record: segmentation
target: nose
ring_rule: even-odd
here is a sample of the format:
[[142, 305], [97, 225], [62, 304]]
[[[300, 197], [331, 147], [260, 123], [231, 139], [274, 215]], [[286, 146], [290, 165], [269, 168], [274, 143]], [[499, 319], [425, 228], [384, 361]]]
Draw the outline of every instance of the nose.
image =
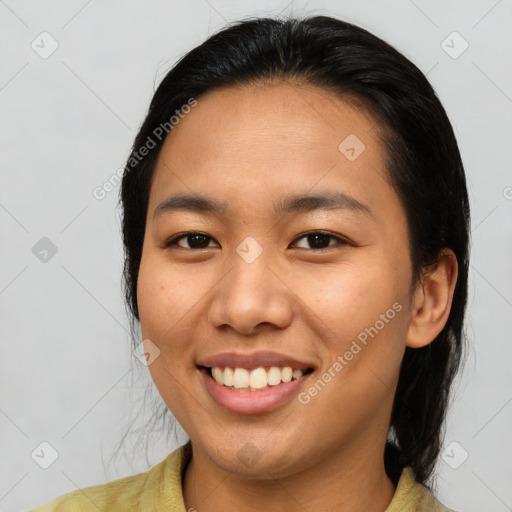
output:
[[275, 328], [285, 329], [291, 322], [293, 317], [293, 309], [292, 305], [293, 295], [287, 283], [287, 279], [284, 272], [278, 270], [278, 265], [271, 264], [266, 257], [262, 254], [252, 262], [246, 261], [236, 253], [230, 261], [231, 265], [228, 272], [215, 288], [216, 292], [211, 303], [208, 316], [211, 324], [215, 327], [219, 328], [227, 325], [242, 334], [247, 335], [255, 334], [259, 330], [267, 328], [271, 325]]

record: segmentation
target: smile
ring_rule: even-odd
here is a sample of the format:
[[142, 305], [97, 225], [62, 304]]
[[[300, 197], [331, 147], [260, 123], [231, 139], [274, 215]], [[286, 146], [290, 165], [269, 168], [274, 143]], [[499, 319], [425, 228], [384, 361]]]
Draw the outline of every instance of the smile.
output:
[[[216, 366], [209, 369], [211, 375], [217, 383], [231, 389], [242, 391], [260, 391], [298, 379], [304, 375], [301, 369], [294, 369], [288, 366], [283, 367], [273, 366], [269, 368], [261, 367], [250, 369], [240, 367], [234, 368], [227, 367], [223, 368]], [[309, 369], [304, 372], [308, 373], [313, 370]]]
[[313, 373], [313, 368], [302, 370], [289, 367], [261, 367], [250, 369], [238, 367], [234, 368], [226, 367], [198, 367], [199, 371], [208, 394], [216, 404], [228, 411], [239, 414], [262, 414], [271, 412], [289, 402], [299, 393], [305, 382]]

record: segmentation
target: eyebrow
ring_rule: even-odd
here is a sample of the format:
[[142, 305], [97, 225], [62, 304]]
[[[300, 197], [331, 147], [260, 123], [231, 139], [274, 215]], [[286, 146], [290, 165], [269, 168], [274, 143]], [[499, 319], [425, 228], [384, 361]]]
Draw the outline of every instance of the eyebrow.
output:
[[[307, 212], [315, 210], [347, 210], [361, 212], [373, 217], [373, 213], [370, 207], [347, 194], [340, 191], [325, 190], [314, 193], [298, 194], [285, 197], [273, 204], [273, 211], [276, 216], [297, 212]], [[181, 210], [214, 214], [221, 216], [225, 216], [230, 212], [227, 203], [204, 196], [195, 194], [183, 194], [179, 193], [168, 197], [156, 207], [153, 214], [154, 219], [162, 214]]]

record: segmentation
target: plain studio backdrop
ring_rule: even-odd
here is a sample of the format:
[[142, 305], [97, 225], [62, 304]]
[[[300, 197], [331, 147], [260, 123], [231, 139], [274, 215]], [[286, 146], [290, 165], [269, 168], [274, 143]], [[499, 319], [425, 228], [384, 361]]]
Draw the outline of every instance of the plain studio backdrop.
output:
[[249, 16], [326, 14], [358, 24], [395, 46], [426, 73], [447, 111], [455, 130], [467, 173], [473, 224], [467, 331], [471, 345], [464, 372], [456, 382], [455, 401], [448, 418], [444, 449], [437, 468], [440, 500], [460, 512], [504, 512], [512, 509], [512, 378], [509, 365], [512, 358], [512, 174], [510, 164], [512, 113], [512, 30], [512, 4], [511, 0], [467, 1], [260, 1], [204, 0], [160, 1], [0, 1], [0, 131], [1, 159], [0, 204], [0, 319], [1, 331], [0, 404], [0, 511], [22, 512], [70, 491], [148, 470], [185, 439], [181, 431], [167, 443], [165, 435], [151, 437], [146, 458], [144, 433], [137, 448], [138, 435], [129, 435], [123, 452], [113, 463], [108, 460], [133, 416], [142, 429], [160, 398], [156, 391], [143, 412], [139, 405], [149, 378], [147, 369], [132, 356], [127, 319], [120, 283], [123, 259], [116, 185], [99, 199], [93, 194], [123, 167], [131, 145], [146, 112], [155, 87], [178, 58], [229, 22]]

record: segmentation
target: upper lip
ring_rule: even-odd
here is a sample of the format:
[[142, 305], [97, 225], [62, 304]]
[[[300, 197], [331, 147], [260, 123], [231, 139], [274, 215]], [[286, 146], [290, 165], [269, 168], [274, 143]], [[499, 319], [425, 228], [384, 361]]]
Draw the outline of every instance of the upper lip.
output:
[[251, 369], [262, 367], [269, 367], [273, 366], [284, 367], [288, 366], [297, 369], [305, 370], [315, 367], [311, 364], [286, 355], [270, 351], [258, 351], [250, 353], [231, 352], [221, 353], [202, 359], [196, 364], [206, 367], [237, 367]]

